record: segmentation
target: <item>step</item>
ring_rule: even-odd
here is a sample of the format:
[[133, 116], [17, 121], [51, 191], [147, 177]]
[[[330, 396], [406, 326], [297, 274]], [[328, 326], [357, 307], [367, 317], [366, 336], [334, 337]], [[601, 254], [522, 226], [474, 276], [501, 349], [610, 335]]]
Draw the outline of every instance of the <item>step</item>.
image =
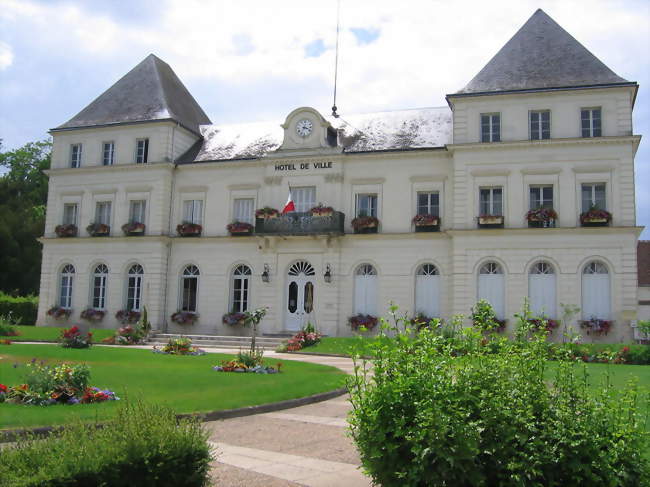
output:
[[[251, 337], [231, 336], [201, 335], [182, 335], [191, 339], [193, 344], [197, 346], [212, 347], [235, 348], [245, 348], [251, 346]], [[260, 337], [256, 337], [256, 345], [268, 349], [275, 349], [281, 344], [283, 340], [278, 338]], [[182, 336], [175, 334], [157, 334], [149, 337], [148, 342], [154, 344], [165, 344], [171, 338], [176, 338]]]

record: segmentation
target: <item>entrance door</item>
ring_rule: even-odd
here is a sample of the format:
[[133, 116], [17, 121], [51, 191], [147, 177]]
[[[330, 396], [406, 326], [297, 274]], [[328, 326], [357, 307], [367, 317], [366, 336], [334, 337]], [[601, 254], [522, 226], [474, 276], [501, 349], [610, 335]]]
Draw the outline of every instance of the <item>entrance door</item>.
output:
[[286, 329], [292, 331], [298, 331], [308, 322], [313, 311], [315, 274], [313, 267], [307, 261], [299, 261], [292, 265], [289, 270], [287, 280], [287, 298]]

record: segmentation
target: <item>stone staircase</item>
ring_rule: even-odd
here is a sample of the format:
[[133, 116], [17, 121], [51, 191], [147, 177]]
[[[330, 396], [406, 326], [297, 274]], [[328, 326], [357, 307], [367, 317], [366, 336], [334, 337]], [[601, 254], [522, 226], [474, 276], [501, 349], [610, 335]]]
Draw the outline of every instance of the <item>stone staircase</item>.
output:
[[[234, 349], [245, 349], [251, 346], [251, 337], [247, 336], [228, 336], [206, 335], [186, 335], [162, 333], [152, 333], [148, 339], [148, 343], [155, 345], [165, 345], [170, 338], [186, 337], [192, 339], [192, 344], [198, 347], [210, 347]], [[284, 340], [288, 339], [291, 335], [277, 334], [270, 336], [263, 335], [256, 337], [256, 345], [270, 351], [276, 349]]]

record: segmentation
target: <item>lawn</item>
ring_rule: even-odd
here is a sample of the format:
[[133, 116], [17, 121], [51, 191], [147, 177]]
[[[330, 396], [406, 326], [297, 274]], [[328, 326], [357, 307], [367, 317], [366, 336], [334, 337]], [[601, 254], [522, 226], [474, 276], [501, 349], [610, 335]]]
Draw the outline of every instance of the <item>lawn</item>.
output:
[[[232, 356], [221, 354], [209, 354], [202, 356], [175, 356], [154, 354], [149, 350], [114, 347], [95, 347], [88, 349], [64, 349], [55, 345], [13, 344], [0, 348], [0, 383], [7, 385], [19, 384], [24, 371], [24, 364], [34, 358], [53, 364], [62, 362], [85, 363], [91, 367], [91, 385], [114, 390], [120, 398], [141, 398], [146, 401], [166, 404], [178, 413], [199, 412], [228, 409], [261, 404], [306, 396], [344, 386], [345, 376], [338, 368], [294, 361], [280, 361], [282, 373], [270, 375], [214, 372], [211, 367]], [[30, 406], [0, 403], [0, 429], [7, 429], [69, 423], [76, 420], [103, 421], [111, 418], [115, 413], [117, 402], [107, 402], [99, 404], [79, 405]], [[278, 360], [266, 362], [274, 367]]]
[[[33, 341], [56, 342], [62, 330], [70, 327], [30, 326], [12, 326], [19, 334], [18, 336], [4, 337], [0, 337], [1, 338], [7, 338], [13, 342], [22, 341]], [[104, 338], [115, 335], [116, 329], [92, 329], [90, 330], [93, 334], [93, 342], [99, 342]]]
[[348, 356], [351, 354], [353, 346], [361, 341], [370, 341], [370, 339], [362, 336], [357, 336], [353, 337], [323, 337], [319, 343], [300, 350], [299, 353], [306, 353], [344, 355]]

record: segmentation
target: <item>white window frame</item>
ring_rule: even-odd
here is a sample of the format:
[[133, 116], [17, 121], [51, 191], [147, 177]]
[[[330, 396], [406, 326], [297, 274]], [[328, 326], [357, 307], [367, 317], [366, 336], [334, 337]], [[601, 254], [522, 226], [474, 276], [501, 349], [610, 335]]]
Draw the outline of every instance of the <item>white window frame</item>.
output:
[[58, 299], [59, 306], [64, 309], [68, 310], [72, 309], [73, 289], [74, 284], [75, 268], [72, 264], [65, 264], [61, 269], [59, 274]]
[[91, 308], [95, 310], [106, 310], [106, 295], [109, 271], [108, 267], [105, 264], [101, 263], [94, 266], [90, 284], [91, 288], [90, 290]]
[[[580, 109], [580, 133], [581, 137], [585, 138], [602, 137], [602, 128], [603, 122], [602, 111], [602, 107], [585, 107]], [[583, 128], [583, 123], [584, 119], [589, 121], [588, 133], [585, 136], [585, 128]], [[593, 116], [595, 112], [598, 112], [599, 128], [594, 127], [594, 120], [597, 118]], [[588, 118], [583, 118], [584, 111], [588, 113]], [[600, 132], [596, 135], [594, 134], [597, 129]]]
[[[606, 182], [581, 182], [580, 185], [580, 202], [581, 212], [585, 212], [589, 210], [592, 206], [596, 206], [602, 210], [607, 210], [607, 206], [608, 196], [607, 192], [608, 190], [608, 186]], [[604, 199], [605, 197], [604, 205], [601, 207], [596, 205], [596, 186], [604, 186]], [[584, 208], [583, 194], [583, 190], [586, 186], [590, 186], [591, 198], [591, 202], [589, 208]]]
[[[79, 212], [79, 202], [64, 202], [63, 205], [62, 222], [65, 226], [65, 224], [70, 224], [78, 226]], [[71, 219], [66, 218], [66, 210], [69, 208], [73, 208], [72, 212], [73, 216]]]
[[[230, 282], [229, 311], [232, 312], [244, 312], [251, 309], [251, 296], [252, 270], [247, 264], [239, 264], [232, 270]], [[236, 282], [241, 280], [239, 289], [236, 289]], [[239, 291], [239, 297], [236, 295]]]
[[135, 157], [134, 159], [136, 164], [145, 164], [149, 162], [149, 138], [136, 138]]
[[[529, 268], [528, 277], [528, 296], [531, 312], [536, 315], [541, 316], [543, 312], [544, 317], [551, 319], [555, 319], [557, 314], [557, 274], [555, 270], [555, 266], [545, 260], [538, 260]], [[551, 280], [551, 278], [545, 276], [552, 276], [552, 282], [553, 298], [551, 303], [549, 303], [549, 309], [536, 310], [536, 304], [533, 299], [533, 288], [540, 285], [533, 282], [536, 280]], [[548, 289], [545, 289], [544, 294], [548, 294]], [[548, 283], [545, 283], [544, 286], [552, 286]]]
[[[554, 197], [555, 193], [554, 189], [554, 185], [550, 184], [530, 184], [529, 187], [529, 210], [533, 210], [541, 208], [554, 208]], [[540, 193], [540, 199], [534, 202], [533, 197], [533, 189], [539, 189]], [[551, 193], [550, 199], [545, 196], [549, 189]], [[544, 206], [545, 202], [550, 202], [550, 206]], [[534, 203], [539, 203], [539, 205], [534, 205]]]
[[[478, 215], [505, 216], [504, 205], [504, 190], [503, 186], [479, 186], [478, 205]], [[481, 193], [484, 191], [489, 191], [489, 205], [490, 213], [484, 213], [481, 211], [482, 207], [482, 202]], [[495, 201], [494, 200], [494, 190], [501, 190], [501, 210], [498, 214], [494, 210]]]
[[[485, 261], [479, 268], [477, 278], [477, 300], [486, 299], [492, 306], [498, 319], [505, 319], [507, 307], [506, 298], [506, 282], [505, 269], [499, 262], [493, 261]], [[495, 288], [494, 283], [480, 284], [482, 280], [481, 275], [498, 275], [502, 276], [499, 283], [500, 289]], [[500, 291], [500, 303], [491, 302], [489, 299], [482, 295], [482, 290], [484, 294], [487, 288], [487, 294], [497, 291]], [[481, 289], [483, 285], [488, 287], [486, 288]]]
[[[547, 110], [533, 110], [529, 111], [529, 140], [549, 140], [551, 137], [551, 114], [550, 110], [546, 109]], [[548, 129], [546, 132], [543, 128], [543, 115], [548, 113]], [[537, 131], [535, 132], [533, 128], [533, 123], [536, 122], [537, 126]], [[533, 120], [536, 118], [538, 120]]]
[[70, 149], [70, 168], [77, 168], [81, 167], [82, 161], [82, 151], [83, 145], [80, 143], [74, 143], [76, 144], [71, 144]]
[[[423, 214], [433, 215], [439, 217], [440, 215], [440, 192], [436, 190], [424, 190], [416, 192], [416, 215]], [[427, 211], [424, 213], [420, 211], [421, 208], [419, 202], [421, 195], [428, 195], [428, 201], [426, 205]], [[433, 195], [437, 195], [437, 205], [432, 205], [431, 201]]]
[[311, 208], [315, 207], [317, 201], [316, 196], [317, 190], [316, 186], [298, 186], [290, 188], [291, 194], [295, 207], [295, 212], [308, 212]]
[[188, 199], [183, 199], [181, 207], [181, 223], [192, 223], [202, 225], [204, 220], [203, 215], [204, 200], [197, 198], [186, 198]]
[[251, 224], [255, 224], [255, 198], [251, 197], [237, 197], [233, 199], [232, 214], [232, 221], [237, 221]]
[[[434, 264], [430, 262], [425, 262], [417, 267], [415, 272], [414, 307], [416, 315], [421, 313], [431, 318], [440, 318], [441, 314], [440, 309], [440, 297], [441, 293], [440, 276], [440, 269]], [[426, 297], [422, 291], [422, 286], [427, 286], [433, 289], [433, 294]], [[428, 280], [434, 280], [430, 283], [427, 283]], [[425, 304], [420, 300], [425, 299]]]
[[[491, 113], [481, 113], [479, 119], [479, 127], [480, 141], [483, 143], [499, 142], [502, 140], [501, 133], [501, 113], [495, 112]], [[487, 125], [489, 128], [488, 136], [488, 140], [484, 140], [483, 128], [484, 124], [483, 121], [484, 117], [488, 117], [489, 122]], [[498, 119], [495, 123], [495, 118], [496, 116]]]
[[[180, 279], [179, 300], [179, 310], [196, 313], [198, 311], [199, 297], [200, 271], [199, 267], [193, 264], [188, 264], [182, 268]], [[195, 286], [194, 309], [190, 309], [189, 305], [191, 301], [188, 294], [188, 306], [186, 306], [185, 281], [190, 279], [194, 279], [196, 283]]]
[[[611, 319], [612, 311], [612, 274], [608, 266], [602, 261], [597, 259], [593, 259], [586, 263], [582, 269], [581, 278], [581, 315], [584, 320], [589, 320], [593, 318], [608, 320]], [[587, 301], [587, 292], [585, 288], [585, 275], [607, 275], [607, 283], [604, 287], [606, 298], [597, 299], [593, 299], [598, 305], [604, 313], [599, 316], [591, 315], [591, 310], [588, 310]]]
[[[376, 316], [379, 296], [378, 287], [378, 274], [375, 266], [369, 263], [362, 263], [355, 268], [354, 275], [354, 288], [353, 292], [354, 298], [354, 314], [362, 314]], [[364, 298], [364, 303], [359, 301], [362, 294]], [[369, 292], [373, 293], [369, 300], [368, 296]], [[363, 286], [363, 294], [361, 288]]]
[[114, 163], [115, 144], [114, 141], [107, 141], [102, 143], [102, 166], [112, 166]]
[[374, 198], [374, 207], [371, 205], [369, 205], [371, 211], [365, 216], [372, 216], [379, 219], [379, 196], [377, 193], [369, 192], [360, 192], [355, 194], [355, 217], [359, 217], [361, 212], [360, 199], [363, 198]]
[[[93, 223], [102, 223], [111, 226], [112, 212], [112, 200], [98, 200], [95, 204], [95, 213]], [[103, 216], [100, 207], [108, 208], [106, 211], [106, 218], [100, 218]]]
[[[146, 220], [146, 213], [147, 199], [130, 199], [129, 202], [129, 210], [128, 223], [140, 223], [145, 224]], [[136, 213], [134, 209], [136, 205], [140, 205], [141, 207], [139, 211], [138, 219], [134, 218]]]
[[[125, 310], [130, 311], [135, 311], [140, 312], [142, 308], [142, 295], [144, 272], [143, 267], [137, 263], [132, 263], [127, 270]], [[131, 297], [131, 290], [133, 290], [133, 297]]]

